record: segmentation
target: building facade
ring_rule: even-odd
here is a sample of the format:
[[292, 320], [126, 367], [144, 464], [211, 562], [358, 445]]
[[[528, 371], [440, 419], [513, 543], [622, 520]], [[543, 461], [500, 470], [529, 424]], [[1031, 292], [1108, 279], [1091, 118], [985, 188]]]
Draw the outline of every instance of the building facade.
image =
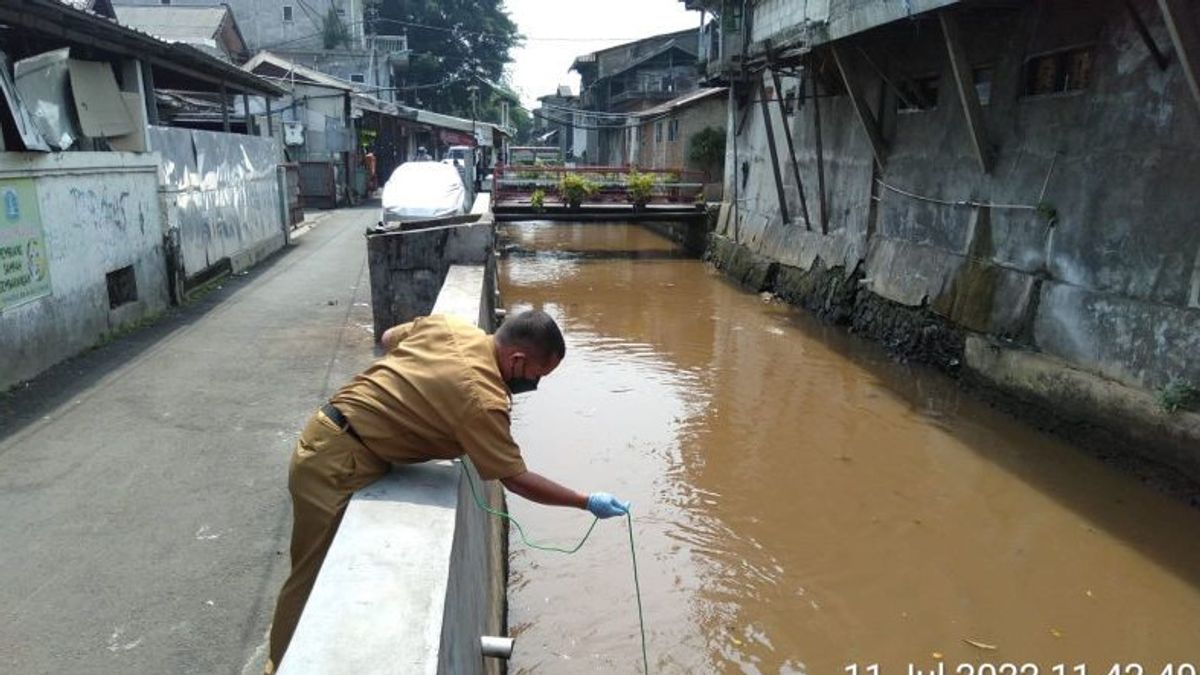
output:
[[[396, 75], [407, 67], [408, 59], [407, 39], [401, 35], [374, 35], [367, 32], [366, 3], [362, 0], [331, 0], [318, 6], [309, 3], [273, 2], [262, 0], [231, 0], [221, 3], [210, 0], [170, 0], [170, 7], [211, 7], [227, 6], [235, 18], [250, 55], [263, 51], [270, 51], [299, 64], [360, 85], [378, 98], [393, 101]], [[163, 0], [121, 0], [117, 6], [161, 7]]]
[[699, 80], [697, 66], [697, 36], [694, 29], [658, 35], [580, 56], [570, 67], [581, 76], [579, 107], [589, 113], [582, 123], [588, 128], [587, 155], [591, 164], [623, 164], [629, 162], [633, 150], [630, 129], [638, 125], [632, 114], [669, 101], [697, 89]]

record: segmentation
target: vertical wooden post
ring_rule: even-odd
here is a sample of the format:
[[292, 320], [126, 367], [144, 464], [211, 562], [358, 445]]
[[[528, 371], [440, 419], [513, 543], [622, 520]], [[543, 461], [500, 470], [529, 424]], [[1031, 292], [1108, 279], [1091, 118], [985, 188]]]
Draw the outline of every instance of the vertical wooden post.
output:
[[1158, 0], [1158, 4], [1163, 15], [1179, 61], [1193, 97], [1200, 103], [1200, 80], [1198, 74], [1200, 70], [1200, 39], [1197, 35], [1194, 16], [1185, 0]]
[[146, 61], [139, 61], [142, 72], [142, 77], [143, 93], [146, 105], [146, 116], [147, 124], [152, 125], [158, 125], [160, 121], [159, 118], [154, 84], [152, 67]]
[[820, 111], [820, 104], [819, 91], [816, 77], [811, 75], [812, 102], [814, 126], [814, 134], [818, 182], [819, 200], [819, 214], [822, 234], [828, 234], [829, 221], [824, 164], [822, 130]]
[[1127, 10], [1130, 15], [1136, 29], [1143, 42], [1161, 70], [1166, 70], [1169, 64], [1169, 60], [1159, 47], [1150, 32], [1145, 22], [1139, 13], [1131, 0], [1124, 0], [1124, 4]]
[[812, 230], [805, 192], [799, 170], [795, 152], [793, 139], [784, 104], [779, 73], [772, 68], [771, 73], [776, 92], [777, 107], [784, 127], [784, 133], [796, 185], [799, 192], [800, 202], [806, 229]]
[[254, 135], [254, 130], [253, 117], [250, 110], [249, 97], [247, 93], [243, 91], [242, 99], [245, 123], [245, 133], [248, 135]]
[[786, 194], [783, 185], [773, 127], [764, 85], [761, 76], [757, 76], [759, 100], [766, 133], [781, 216], [785, 224], [790, 223], [786, 200]]
[[273, 125], [272, 112], [271, 97], [268, 95], [264, 96], [265, 104], [266, 120], [268, 136], [273, 138]]
[[992, 159], [983, 124], [982, 108], [974, 82], [973, 70], [968, 60], [962, 43], [961, 34], [956, 18], [948, 9], [938, 13], [952, 72], [972, 144], [983, 173], [989, 173]]
[[347, 204], [353, 207], [354, 201], [353, 189], [354, 185], [354, 157], [357, 144], [354, 131], [352, 99], [352, 93], [348, 92], [344, 95], [344, 110], [345, 126], [349, 140], [349, 146], [345, 152], [345, 173], [346, 195]]
[[886, 158], [886, 144], [882, 137], [877, 119], [869, 107], [861, 90], [851, 78], [848, 68], [846, 56], [838, 45], [834, 44], [829, 48], [840, 73], [860, 123], [868, 137], [876, 164], [882, 168]]
[[222, 81], [219, 88], [219, 95], [221, 103], [222, 117], [222, 128], [225, 133], [230, 133], [229, 103], [229, 99], [225, 83]]

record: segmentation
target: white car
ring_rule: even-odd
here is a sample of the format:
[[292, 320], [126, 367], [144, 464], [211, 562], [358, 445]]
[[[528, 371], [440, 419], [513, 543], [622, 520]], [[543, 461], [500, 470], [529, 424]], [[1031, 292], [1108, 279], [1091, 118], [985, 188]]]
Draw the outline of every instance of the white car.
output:
[[382, 196], [383, 222], [407, 221], [438, 218], [468, 213], [470, 206], [467, 202], [467, 190], [455, 166], [434, 162], [406, 162], [395, 169], [384, 185]]

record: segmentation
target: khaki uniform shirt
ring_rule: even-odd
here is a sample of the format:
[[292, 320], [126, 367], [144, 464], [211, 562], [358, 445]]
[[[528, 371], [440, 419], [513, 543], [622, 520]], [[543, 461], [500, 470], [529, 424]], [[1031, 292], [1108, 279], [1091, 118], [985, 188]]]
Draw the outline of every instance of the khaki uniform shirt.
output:
[[331, 402], [340, 409], [368, 449], [390, 463], [409, 463], [435, 459], [452, 459], [467, 453], [485, 480], [513, 477], [526, 470], [518, 445], [513, 440], [510, 429], [510, 396], [496, 362], [493, 338], [475, 326], [452, 317], [430, 315], [400, 326], [401, 337], [397, 346], [335, 394]]

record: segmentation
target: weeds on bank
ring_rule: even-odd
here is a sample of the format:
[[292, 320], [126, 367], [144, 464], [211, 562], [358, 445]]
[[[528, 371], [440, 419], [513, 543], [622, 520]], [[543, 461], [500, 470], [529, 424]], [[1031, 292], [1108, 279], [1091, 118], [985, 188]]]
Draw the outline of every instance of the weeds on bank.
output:
[[168, 310], [159, 310], [128, 323], [121, 326], [115, 330], [104, 333], [90, 349], [98, 349], [124, 337], [156, 323], [168, 314]]
[[1173, 379], [1156, 393], [1156, 401], [1161, 410], [1167, 413], [1173, 413], [1181, 409], [1188, 409], [1200, 402], [1200, 390], [1184, 380]]

